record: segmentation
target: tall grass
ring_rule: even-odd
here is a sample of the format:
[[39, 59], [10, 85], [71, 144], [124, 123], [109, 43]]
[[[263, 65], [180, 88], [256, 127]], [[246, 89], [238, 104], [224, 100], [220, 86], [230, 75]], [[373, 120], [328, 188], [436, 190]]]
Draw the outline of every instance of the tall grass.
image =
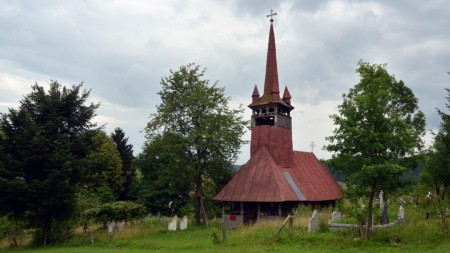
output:
[[[442, 230], [440, 216], [436, 216], [429, 220], [425, 219], [426, 209], [417, 210], [411, 205], [405, 205], [405, 211], [407, 218], [407, 222], [394, 227], [375, 230], [369, 240], [357, 238], [356, 230], [347, 230], [329, 231], [326, 225], [331, 216], [332, 210], [327, 208], [319, 210], [320, 229], [308, 234], [308, 224], [313, 210], [309, 207], [300, 207], [294, 215], [294, 235], [289, 237], [288, 223], [278, 236], [274, 236], [284, 219], [265, 221], [248, 225], [241, 228], [226, 231], [227, 240], [222, 242], [221, 220], [211, 221], [211, 227], [195, 226], [190, 218], [187, 231], [167, 231], [168, 221], [162, 221], [155, 219], [145, 219], [134, 225], [127, 224], [124, 230], [111, 235], [99, 226], [93, 229], [94, 245], [90, 244], [89, 237], [79, 228], [75, 230], [68, 243], [54, 246], [34, 248], [30, 247], [24, 247], [17, 249], [9, 249], [15, 252], [62, 252], [66, 253], [77, 252], [109, 252], [117, 250], [124, 252], [222, 252], [351, 252], [441, 252], [450, 251], [450, 243], [448, 234]], [[394, 221], [398, 207], [394, 204], [389, 211]]]

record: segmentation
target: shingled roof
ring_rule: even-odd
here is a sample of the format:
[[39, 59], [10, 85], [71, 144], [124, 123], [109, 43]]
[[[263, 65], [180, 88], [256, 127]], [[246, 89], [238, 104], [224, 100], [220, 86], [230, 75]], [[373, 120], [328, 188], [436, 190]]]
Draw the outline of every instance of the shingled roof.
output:
[[213, 198], [216, 200], [234, 202], [274, 202], [297, 201], [325, 201], [334, 200], [341, 198], [338, 184], [324, 166], [319, 162], [314, 154], [309, 152], [294, 151], [294, 165], [289, 168], [282, 168], [276, 164], [266, 147], [262, 146], [241, 169], [223, 189]]

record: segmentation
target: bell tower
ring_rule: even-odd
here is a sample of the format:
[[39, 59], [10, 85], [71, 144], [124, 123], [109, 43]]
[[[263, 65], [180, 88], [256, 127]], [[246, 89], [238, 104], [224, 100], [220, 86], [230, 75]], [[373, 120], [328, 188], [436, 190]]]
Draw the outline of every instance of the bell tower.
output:
[[261, 97], [256, 84], [252, 96], [252, 103], [248, 106], [252, 109], [251, 124], [252, 131], [251, 142], [251, 157], [263, 146], [266, 146], [277, 164], [282, 167], [291, 167], [293, 156], [292, 133], [292, 121], [290, 113], [294, 108], [291, 104], [291, 96], [287, 87], [285, 88], [282, 99], [280, 96], [277, 65], [275, 38], [273, 26], [273, 16], [277, 14], [271, 10], [271, 14], [266, 16], [271, 18], [268, 47], [264, 88], [264, 92]]

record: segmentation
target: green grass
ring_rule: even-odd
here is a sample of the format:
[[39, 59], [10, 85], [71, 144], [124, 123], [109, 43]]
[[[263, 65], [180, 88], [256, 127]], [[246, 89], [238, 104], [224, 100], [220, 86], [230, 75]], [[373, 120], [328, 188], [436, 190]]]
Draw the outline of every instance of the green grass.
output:
[[[312, 212], [306, 208], [298, 211], [294, 218], [294, 234], [291, 239], [288, 234], [288, 227], [284, 228], [278, 237], [274, 237], [275, 232], [283, 221], [277, 221], [263, 222], [239, 229], [227, 231], [227, 240], [223, 243], [219, 220], [211, 221], [211, 227], [198, 227], [190, 223], [186, 231], [167, 231], [167, 222], [153, 221], [143, 221], [134, 227], [128, 226], [123, 231], [110, 236], [101, 228], [94, 230], [94, 245], [90, 245], [89, 238], [78, 229], [73, 233], [68, 243], [37, 247], [25, 246], [18, 248], [5, 247], [1, 250], [5, 252], [62, 253], [107, 252], [256, 252], [378, 252], [386, 253], [391, 252], [450, 252], [450, 242], [448, 232], [442, 232], [442, 225], [439, 216], [430, 220], [423, 219], [424, 211], [419, 212], [407, 207], [406, 212], [410, 222], [394, 227], [374, 231], [370, 240], [361, 239], [355, 241], [356, 233], [352, 230], [326, 231], [307, 233], [307, 224]], [[322, 209], [319, 213], [322, 225], [331, 217], [331, 211]], [[220, 239], [220, 243], [214, 243], [214, 234]], [[4, 247], [8, 243], [5, 240], [1, 243]]]

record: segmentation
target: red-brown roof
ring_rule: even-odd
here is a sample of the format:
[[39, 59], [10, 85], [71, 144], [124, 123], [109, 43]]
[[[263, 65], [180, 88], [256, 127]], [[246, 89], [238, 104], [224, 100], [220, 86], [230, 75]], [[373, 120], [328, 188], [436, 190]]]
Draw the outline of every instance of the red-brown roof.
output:
[[263, 146], [251, 158], [222, 190], [214, 198], [214, 200], [236, 202], [273, 202], [296, 201], [321, 201], [334, 200], [341, 197], [339, 187], [337, 183], [326, 169], [317, 159], [313, 153], [307, 152], [294, 151], [294, 165], [289, 168], [282, 168], [275, 163], [267, 148]]

